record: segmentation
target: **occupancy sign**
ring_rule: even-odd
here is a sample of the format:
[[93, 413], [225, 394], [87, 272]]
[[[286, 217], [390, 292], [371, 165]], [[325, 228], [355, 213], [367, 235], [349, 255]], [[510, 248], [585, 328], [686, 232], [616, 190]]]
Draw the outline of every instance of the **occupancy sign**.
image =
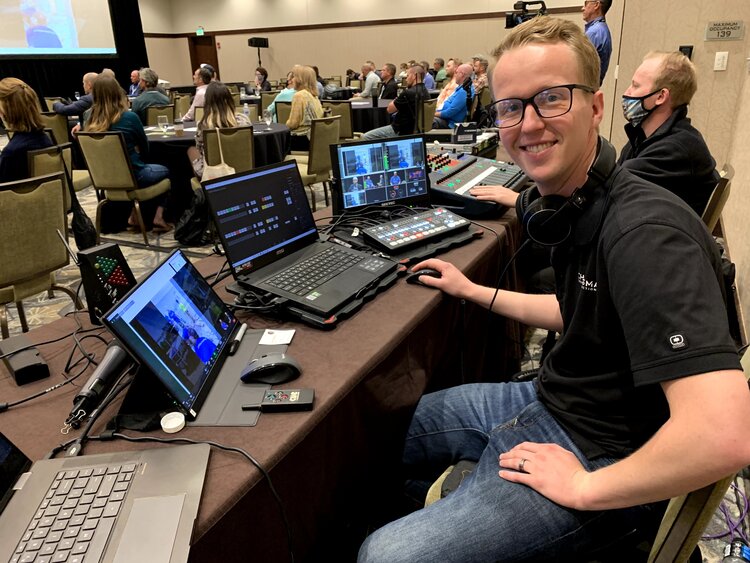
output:
[[706, 41], [724, 40], [741, 40], [744, 36], [744, 22], [740, 20], [729, 21], [726, 20], [720, 21], [709, 22], [706, 27], [705, 38]]

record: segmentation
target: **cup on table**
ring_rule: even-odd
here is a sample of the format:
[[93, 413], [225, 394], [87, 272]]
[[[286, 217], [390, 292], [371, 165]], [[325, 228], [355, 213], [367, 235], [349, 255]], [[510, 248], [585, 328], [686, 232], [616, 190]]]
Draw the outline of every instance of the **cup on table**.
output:
[[169, 126], [169, 120], [167, 116], [165, 115], [159, 115], [157, 119], [157, 124], [164, 134], [166, 134]]
[[180, 137], [184, 135], [184, 126], [182, 122], [183, 121], [175, 121], [174, 126], [174, 130], [176, 137]]
[[80, 98], [80, 93], [78, 92], [74, 92], [74, 96], [76, 100], [79, 100]]
[[245, 96], [246, 95], [246, 91], [245, 87], [241, 87], [240, 90], [240, 94], [241, 96]]

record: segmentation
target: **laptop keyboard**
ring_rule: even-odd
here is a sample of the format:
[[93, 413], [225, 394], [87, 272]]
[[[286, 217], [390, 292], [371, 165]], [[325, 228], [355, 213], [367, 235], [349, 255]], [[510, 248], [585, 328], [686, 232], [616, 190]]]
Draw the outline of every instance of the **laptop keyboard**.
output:
[[103, 466], [59, 472], [55, 478], [11, 558], [8, 563], [96, 563], [100, 561], [116, 519], [133, 479], [136, 463], [117, 466]]
[[302, 296], [306, 295], [324, 283], [365, 259], [366, 257], [333, 247], [330, 247], [282, 271], [266, 281], [266, 283], [278, 289]]

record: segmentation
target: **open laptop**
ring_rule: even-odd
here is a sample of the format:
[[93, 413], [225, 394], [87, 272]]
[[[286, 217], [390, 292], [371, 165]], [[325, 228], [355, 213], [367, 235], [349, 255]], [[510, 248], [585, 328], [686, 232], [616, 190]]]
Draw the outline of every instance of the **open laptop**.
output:
[[195, 420], [225, 361], [234, 334], [240, 325], [234, 315], [180, 250], [176, 250], [159, 266], [122, 298], [120, 302], [102, 317], [104, 323], [131, 354], [150, 370], [165, 388], [177, 407], [184, 412], [188, 420]]
[[245, 172], [202, 182], [229, 265], [235, 278], [243, 288], [259, 290], [284, 299], [299, 308], [324, 318], [334, 315], [349, 303], [359, 298], [395, 271], [398, 265], [393, 261], [324, 241], [320, 239], [299, 172], [295, 161], [286, 161]]
[[22, 561], [81, 563], [148, 561], [152, 563], [178, 563], [187, 562], [194, 521], [197, 515], [210, 449], [206, 444], [175, 446], [141, 451], [101, 454], [38, 461], [32, 464], [19, 449], [0, 432], [0, 561], [18, 563]]

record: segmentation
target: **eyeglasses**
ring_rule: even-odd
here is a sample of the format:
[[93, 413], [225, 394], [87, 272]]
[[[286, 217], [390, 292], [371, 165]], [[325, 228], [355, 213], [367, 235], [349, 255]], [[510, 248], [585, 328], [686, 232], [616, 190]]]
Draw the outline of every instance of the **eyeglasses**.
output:
[[584, 0], [584, 6], [591, 3], [598, 3], [601, 1], [599, 0]]
[[587, 86], [579, 84], [568, 84], [547, 88], [526, 99], [516, 98], [510, 98], [499, 100], [490, 105], [496, 107], [496, 116], [495, 123], [500, 128], [512, 127], [520, 123], [524, 118], [526, 107], [530, 104], [535, 110], [538, 116], [542, 118], [552, 118], [561, 116], [569, 112], [572, 106], [573, 94], [573, 89], [579, 89], [593, 94], [595, 90]]

